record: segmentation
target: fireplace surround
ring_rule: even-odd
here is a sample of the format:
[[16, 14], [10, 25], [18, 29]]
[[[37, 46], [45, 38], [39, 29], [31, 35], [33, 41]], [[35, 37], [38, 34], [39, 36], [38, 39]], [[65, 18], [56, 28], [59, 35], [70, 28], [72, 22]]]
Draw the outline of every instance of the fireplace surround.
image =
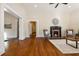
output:
[[50, 34], [51, 38], [61, 38], [61, 27], [59, 26], [51, 26], [50, 29]]

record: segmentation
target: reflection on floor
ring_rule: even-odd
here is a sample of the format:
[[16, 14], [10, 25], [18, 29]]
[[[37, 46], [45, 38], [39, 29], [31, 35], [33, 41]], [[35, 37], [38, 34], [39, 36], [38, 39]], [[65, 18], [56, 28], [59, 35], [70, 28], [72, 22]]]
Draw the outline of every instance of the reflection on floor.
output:
[[13, 40], [13, 39], [8, 41], [8, 46], [7, 44], [6, 52], [2, 55], [5, 56], [57, 56], [70, 55], [79, 55], [79, 54], [64, 54], [59, 51], [54, 45], [49, 42], [49, 40], [42, 38], [27, 38], [29, 39], [21, 40]]
[[6, 51], [9, 47], [10, 42], [13, 41], [17, 41], [19, 39], [15, 38], [10, 38], [6, 40], [4, 40], [5, 48]]

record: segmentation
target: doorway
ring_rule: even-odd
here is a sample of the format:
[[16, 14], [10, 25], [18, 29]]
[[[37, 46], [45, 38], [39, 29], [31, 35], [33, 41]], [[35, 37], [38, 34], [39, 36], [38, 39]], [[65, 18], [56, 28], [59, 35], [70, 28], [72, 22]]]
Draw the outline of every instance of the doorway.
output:
[[19, 17], [17, 17], [9, 12], [4, 10], [4, 42], [5, 46], [4, 44], [5, 48], [5, 52], [9, 46], [9, 44], [12, 40], [12, 43], [14, 41], [18, 42], [19, 38]]
[[30, 27], [31, 30], [30, 37], [36, 37], [36, 21], [30, 21], [31, 29]]
[[7, 38], [5, 38], [5, 42], [7, 39], [7, 41], [11, 39], [19, 39], [19, 19], [13, 15], [8, 12], [4, 11], [4, 33], [5, 31], [4, 35], [5, 34]]
[[17, 20], [17, 37], [19, 40], [19, 17]]

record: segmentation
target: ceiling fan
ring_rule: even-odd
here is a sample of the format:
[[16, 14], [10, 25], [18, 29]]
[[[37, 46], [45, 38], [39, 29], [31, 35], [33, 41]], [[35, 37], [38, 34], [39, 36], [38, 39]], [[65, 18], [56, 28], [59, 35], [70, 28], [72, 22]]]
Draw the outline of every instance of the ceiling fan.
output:
[[[55, 8], [57, 8], [59, 4], [67, 5], [69, 3], [57, 3], [56, 4]], [[49, 5], [55, 4], [55, 3], [49, 3]]]

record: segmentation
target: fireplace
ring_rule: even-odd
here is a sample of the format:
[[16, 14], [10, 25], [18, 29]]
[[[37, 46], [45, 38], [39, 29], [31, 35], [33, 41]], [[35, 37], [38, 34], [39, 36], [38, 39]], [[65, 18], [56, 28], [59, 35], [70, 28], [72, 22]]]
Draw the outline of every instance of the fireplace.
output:
[[52, 33], [53, 36], [55, 37], [59, 37], [59, 30], [53, 30]]
[[59, 26], [51, 26], [50, 28], [50, 32], [51, 38], [61, 38], [61, 27]]

